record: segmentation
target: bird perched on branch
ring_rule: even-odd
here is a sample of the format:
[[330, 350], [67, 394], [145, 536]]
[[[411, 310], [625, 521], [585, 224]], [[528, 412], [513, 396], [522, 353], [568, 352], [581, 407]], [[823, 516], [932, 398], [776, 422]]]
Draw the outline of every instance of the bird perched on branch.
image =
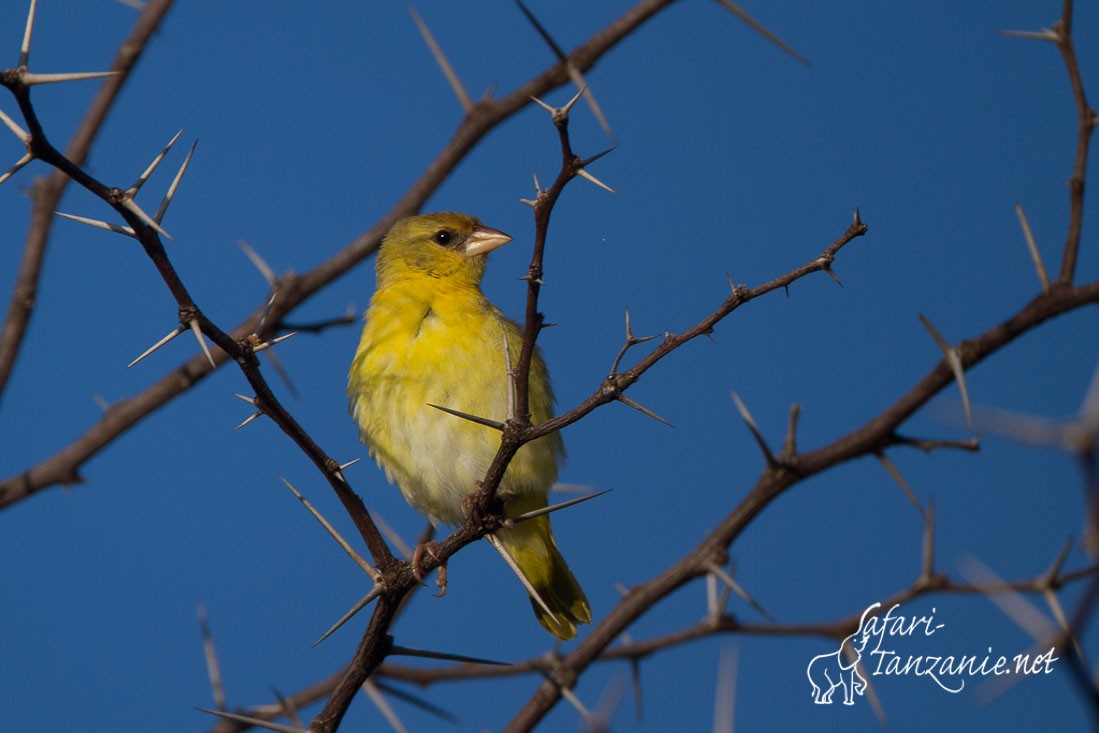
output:
[[[377, 288], [365, 316], [363, 333], [349, 375], [350, 409], [367, 449], [407, 501], [434, 524], [456, 525], [465, 519], [465, 501], [476, 489], [501, 445], [499, 430], [443, 411], [436, 406], [503, 424], [514, 402], [509, 366], [518, 363], [523, 337], [520, 327], [487, 300], [480, 287], [488, 253], [512, 238], [462, 213], [445, 212], [410, 217], [397, 222], [384, 238], [376, 260]], [[547, 514], [496, 531], [497, 548], [523, 579], [539, 622], [557, 638], [568, 639], [575, 637], [578, 624], [590, 623], [591, 611], [584, 593], [556, 546]], [[564, 452], [560, 434], [554, 433], [522, 446], [510, 463], [497, 491], [511, 518], [544, 507]], [[535, 425], [552, 417], [553, 396], [545, 366], [538, 352], [534, 354], [529, 373], [529, 408]]]

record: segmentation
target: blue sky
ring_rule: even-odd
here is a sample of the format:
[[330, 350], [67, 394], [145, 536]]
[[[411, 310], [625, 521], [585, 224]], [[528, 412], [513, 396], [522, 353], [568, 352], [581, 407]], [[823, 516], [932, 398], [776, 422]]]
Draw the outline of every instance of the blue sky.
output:
[[[685, 329], [716, 308], [734, 281], [754, 286], [810, 260], [845, 229], [856, 206], [871, 232], [842, 251], [836, 267], [843, 289], [821, 274], [750, 304], [649, 372], [629, 394], [676, 425], [672, 430], [621, 405], [606, 406], [564, 433], [570, 459], [561, 480], [615, 492], [553, 519], [558, 542], [602, 619], [626, 587], [650, 579], [699, 542], [753, 486], [763, 463], [728, 394], [736, 389], [773, 445], [780, 444], [790, 403], [802, 405], [800, 445], [814, 449], [861, 425], [913, 385], [940, 357], [917, 316], [924, 313], [952, 343], [981, 333], [1016, 311], [1039, 290], [1012, 205], [1023, 204], [1048, 267], [1058, 267], [1076, 125], [1068, 82], [1054, 46], [1002, 37], [998, 30], [1047, 27], [1061, 13], [1058, 2], [881, 4], [796, 2], [747, 8], [813, 64], [797, 64], [714, 3], [695, 0], [664, 10], [587, 75], [616, 135], [616, 149], [592, 169], [617, 195], [577, 180], [563, 196], [551, 226], [542, 309], [556, 326], [541, 337], [562, 410], [595, 391], [622, 343], [624, 306], [638, 334]], [[259, 704], [328, 676], [349, 658], [365, 623], [365, 614], [314, 650], [310, 643], [366, 591], [364, 577], [279, 483], [284, 475], [347, 534], [355, 533], [318, 473], [268, 421], [232, 430], [249, 412], [231, 393], [247, 387], [235, 369], [223, 369], [88, 462], [83, 486], [49, 490], [0, 514], [0, 730], [205, 730], [210, 699], [194, 605], [206, 604], [231, 705]], [[374, 224], [443, 147], [462, 113], [402, 4], [185, 4], [174, 9], [122, 95], [88, 163], [93, 175], [124, 188], [181, 126], [199, 150], [166, 220], [172, 258], [204, 312], [228, 329], [259, 304], [267, 286], [234, 243], [243, 238], [278, 271], [308, 271]], [[176, 304], [134, 242], [64, 221], [54, 226], [35, 318], [0, 411], [0, 476], [18, 472], [63, 448], [101, 416], [93, 394], [111, 402], [136, 394], [198, 350], [182, 338], [131, 370], [124, 366], [175, 325]], [[921, 518], [878, 462], [864, 459], [803, 482], [771, 505], [730, 548], [738, 579], [781, 624], [824, 622], [853, 614], [909, 584], [919, 570]], [[895, 450], [890, 456], [923, 504], [935, 497], [938, 566], [956, 577], [975, 557], [1007, 579], [1037, 576], [1083, 527], [1080, 477], [1068, 457], [988, 435], [979, 454]], [[868, 704], [813, 706], [805, 674], [808, 661], [835, 644], [810, 636], [712, 638], [658, 654], [642, 663], [644, 718], [636, 721], [628, 698], [613, 717], [616, 731], [710, 730], [721, 650], [737, 650], [737, 730], [882, 729]], [[531, 105], [486, 137], [425, 207], [469, 211], [516, 240], [493, 255], [484, 291], [509, 314], [520, 316], [533, 227], [531, 172], [552, 180], [560, 155], [547, 115]], [[393, 630], [399, 644], [517, 661], [551, 648], [514, 577], [481, 542], [454, 558], [445, 600], [420, 594]], [[955, 695], [912, 676], [872, 679], [892, 730], [1081, 729], [1089, 720], [1063, 662], [989, 701], [976, 684]], [[1094, 308], [1051, 321], [969, 373], [973, 402], [1055, 418], [1076, 414], [1099, 360]], [[474, 98], [491, 85], [502, 95], [540, 71], [553, 57], [510, 2], [416, 4]], [[298, 337], [278, 349], [300, 394], [279, 393], [312, 436], [340, 461], [365, 455], [346, 411], [345, 384], [357, 327]], [[41, 72], [106, 67], [136, 14], [116, 2], [41, 0], [30, 67]], [[944, 627], [925, 642], [894, 640], [908, 654], [1018, 654], [1033, 640], [984, 597], [935, 595], [907, 603], [901, 613], [934, 616]], [[461, 719], [450, 728], [397, 700], [393, 704], [410, 731], [500, 729], [539, 683], [538, 679], [436, 685], [421, 693]], [[46, 169], [35, 163], [1, 188], [0, 294], [7, 303], [26, 230], [29, 202], [20, 190]], [[574, 47], [629, 7], [627, 3], [531, 3], [564, 48]], [[368, 506], [410, 541], [424, 523], [366, 460], [347, 473]], [[67, 140], [95, 89], [93, 82], [38, 88], [33, 99], [53, 141]], [[303, 305], [294, 320], [323, 319], [365, 307], [374, 284], [370, 260]], [[701, 580], [674, 594], [628, 630], [634, 640], [689, 627], [706, 613]], [[954, 386], [904, 426], [914, 436], [964, 438]], [[1099, 96], [1099, 15], [1081, 3], [1075, 29], [1084, 82]], [[591, 708], [629, 672], [616, 662], [589, 669], [575, 692]], [[26, 8], [12, 1], [0, 8], [0, 65], [15, 64]], [[589, 155], [610, 145], [586, 107], [576, 109], [573, 146]], [[381, 716], [365, 697], [353, 705], [344, 729], [385, 729]], [[103, 203], [72, 187], [62, 210], [110, 218]], [[1087, 215], [1078, 277], [1084, 283], [1099, 273]], [[579, 714], [563, 703], [547, 719], [544, 730], [577, 730]], [[171, 175], [159, 172], [140, 199], [154, 208]], [[0, 134], [0, 167], [22, 154], [17, 140]], [[735, 597], [728, 610], [746, 622], [763, 620]], [[1066, 567], [1087, 564], [1077, 543]], [[547, 101], [562, 104], [573, 90], [559, 89]]]

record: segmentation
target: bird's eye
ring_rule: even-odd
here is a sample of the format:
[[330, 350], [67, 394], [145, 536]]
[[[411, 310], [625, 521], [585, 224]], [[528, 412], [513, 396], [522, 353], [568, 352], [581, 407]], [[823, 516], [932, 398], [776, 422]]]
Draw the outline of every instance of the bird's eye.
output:
[[454, 232], [447, 229], [437, 231], [433, 236], [433, 241], [438, 244], [444, 246], [449, 246], [454, 243], [456, 236]]

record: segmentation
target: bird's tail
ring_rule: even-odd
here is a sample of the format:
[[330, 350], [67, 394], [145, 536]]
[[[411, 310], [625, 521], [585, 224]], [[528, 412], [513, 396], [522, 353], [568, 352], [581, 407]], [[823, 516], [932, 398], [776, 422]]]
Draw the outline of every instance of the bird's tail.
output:
[[[502, 529], [495, 534], [539, 597], [531, 596], [530, 601], [540, 624], [553, 635], [563, 640], [573, 639], [577, 633], [577, 625], [591, 623], [591, 610], [585, 594], [563, 558], [554, 540], [548, 515], [544, 515], [516, 524], [513, 529]], [[509, 513], [514, 515], [537, 508], [537, 506], [525, 506], [529, 501], [508, 501]]]

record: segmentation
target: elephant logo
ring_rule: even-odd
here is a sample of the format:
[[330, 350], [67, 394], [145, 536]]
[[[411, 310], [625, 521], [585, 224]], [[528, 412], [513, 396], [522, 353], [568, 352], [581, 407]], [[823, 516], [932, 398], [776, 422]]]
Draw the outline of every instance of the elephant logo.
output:
[[853, 705], [855, 695], [863, 695], [868, 683], [858, 670], [859, 662], [871, 636], [870, 630], [865, 628], [866, 617], [872, 611], [880, 607], [881, 603], [875, 603], [864, 611], [857, 631], [844, 639], [836, 651], [814, 657], [807, 667], [807, 674], [812, 689], [811, 693], [815, 704], [831, 704], [833, 695], [838, 687], [843, 687], [844, 705]]

